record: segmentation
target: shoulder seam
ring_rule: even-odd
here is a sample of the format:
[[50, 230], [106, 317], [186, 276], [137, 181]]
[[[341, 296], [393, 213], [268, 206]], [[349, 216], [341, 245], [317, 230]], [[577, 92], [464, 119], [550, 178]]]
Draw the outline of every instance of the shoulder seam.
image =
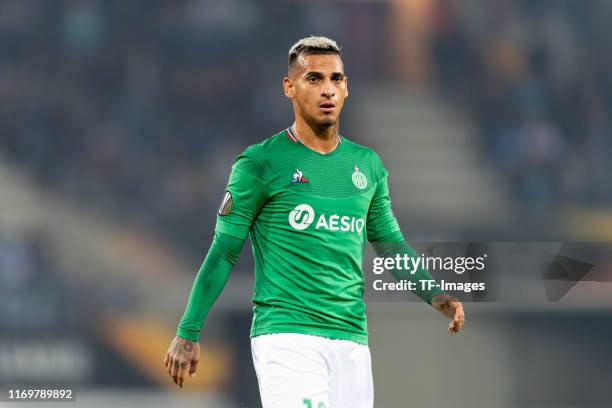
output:
[[[265, 186], [266, 186], [266, 182], [260, 177], [256, 175], [251, 175], [252, 179], [253, 179], [259, 182]], [[247, 171], [239, 169], [240, 168], [234, 168], [232, 165], [232, 171], [239, 172], [237, 173], [247, 174]]]

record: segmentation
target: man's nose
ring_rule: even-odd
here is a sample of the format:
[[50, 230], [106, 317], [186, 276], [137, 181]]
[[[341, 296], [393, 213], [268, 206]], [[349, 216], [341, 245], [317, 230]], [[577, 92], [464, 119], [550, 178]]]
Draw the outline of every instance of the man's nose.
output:
[[330, 97], [334, 96], [335, 92], [335, 89], [331, 80], [325, 80], [323, 83], [322, 87], [322, 91], [321, 91], [323, 96]]

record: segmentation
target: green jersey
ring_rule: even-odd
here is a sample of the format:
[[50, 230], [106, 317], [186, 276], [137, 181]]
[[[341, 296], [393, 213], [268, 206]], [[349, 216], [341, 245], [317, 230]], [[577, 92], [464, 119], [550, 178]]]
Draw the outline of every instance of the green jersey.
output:
[[217, 216], [216, 231], [244, 240], [250, 234], [255, 262], [254, 307], [251, 336], [285, 332], [309, 334], [367, 344], [365, 305], [363, 301], [364, 283], [362, 260], [366, 241], [378, 241], [400, 229], [392, 211], [387, 184], [387, 171], [377, 154], [371, 149], [341, 137], [336, 149], [326, 154], [319, 153], [305, 146], [287, 129], [257, 144], [251, 146], [238, 156], [232, 168], [223, 203]]

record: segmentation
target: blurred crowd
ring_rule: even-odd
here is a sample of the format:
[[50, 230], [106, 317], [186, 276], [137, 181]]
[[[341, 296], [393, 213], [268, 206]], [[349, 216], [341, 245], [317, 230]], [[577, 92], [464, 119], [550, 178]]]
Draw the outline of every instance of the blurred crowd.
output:
[[79, 314], [74, 302], [74, 293], [69, 284], [61, 279], [59, 273], [59, 266], [48, 249], [47, 237], [43, 234], [33, 232], [23, 235], [4, 229], [0, 229], [0, 310], [0, 334], [4, 335], [8, 334], [29, 333], [39, 331], [64, 332], [68, 329], [73, 328], [77, 322]]
[[[310, 29], [325, 31], [340, 38], [344, 28], [334, 15], [324, 19], [304, 5], [270, 1], [234, 0], [183, 0], [179, 1], [147, 0], [67, 0], [56, 2], [41, 2], [30, 0], [7, 0], [0, 3], [0, 121], [0, 151], [18, 165], [35, 175], [42, 185], [77, 204], [109, 213], [121, 221], [151, 225], [186, 254], [198, 259], [210, 241], [215, 214], [234, 158], [245, 147], [279, 131], [291, 121], [289, 105], [281, 94], [281, 79], [286, 69], [286, 52], [292, 42]], [[364, 15], [358, 7], [353, 14], [358, 19]]]
[[519, 201], [531, 207], [596, 206], [609, 205], [612, 201], [612, 190], [608, 178], [612, 170], [612, 125], [609, 120], [612, 109], [612, 57], [610, 40], [612, 36], [612, 1], [541, 0], [492, 1], [440, 1], [435, 14], [436, 30], [432, 49], [441, 86], [459, 105], [466, 105], [481, 131], [483, 151], [508, 178]]
[[[308, 34], [325, 33], [342, 43], [353, 80], [374, 82], [392, 75], [382, 26], [390, 10], [385, 2], [356, 2], [349, 7], [321, 2], [278, 2], [259, 0], [130, 0], [64, 0], [50, 3], [31, 0], [7, 0], [0, 2], [0, 152], [37, 177], [41, 185], [81, 206], [96, 208], [123, 222], [149, 224], [192, 259], [200, 258], [211, 239], [214, 215], [234, 157], [246, 146], [271, 135], [290, 123], [290, 106], [280, 94], [280, 81], [285, 69], [286, 51], [294, 40]], [[587, 205], [609, 203], [612, 198], [607, 182], [612, 155], [609, 116], [612, 106], [612, 72], [610, 48], [612, 7], [608, 1], [494, 1], [437, 1], [431, 50], [436, 85], [460, 106], [466, 106], [481, 130], [483, 155], [493, 161], [511, 182], [518, 198], [528, 204], [551, 203]], [[350, 116], [342, 124], [350, 127]]]

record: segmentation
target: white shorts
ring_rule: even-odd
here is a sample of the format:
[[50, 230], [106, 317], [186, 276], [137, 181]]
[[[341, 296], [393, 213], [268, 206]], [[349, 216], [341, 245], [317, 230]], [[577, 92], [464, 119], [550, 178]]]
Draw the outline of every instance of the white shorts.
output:
[[263, 408], [373, 408], [373, 387], [370, 352], [368, 346], [345, 340], [339, 340], [304, 334], [280, 333], [257, 336], [251, 339], [252, 354], [259, 385]]

